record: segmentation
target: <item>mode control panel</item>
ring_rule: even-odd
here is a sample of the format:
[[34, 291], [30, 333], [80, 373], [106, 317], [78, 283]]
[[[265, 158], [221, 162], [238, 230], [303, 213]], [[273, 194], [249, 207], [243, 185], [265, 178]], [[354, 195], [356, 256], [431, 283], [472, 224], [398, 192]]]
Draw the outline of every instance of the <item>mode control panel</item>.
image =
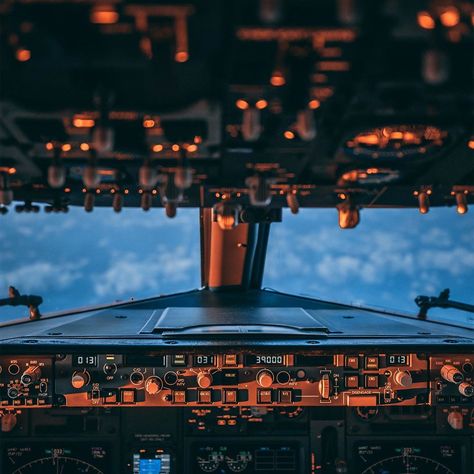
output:
[[0, 356], [0, 407], [43, 407], [50, 406], [53, 402], [53, 357], [17, 356], [6, 357]]
[[[332, 354], [320, 352], [284, 353], [286, 354], [221, 351], [210, 353], [95, 354], [91, 353], [42, 356], [0, 356], [0, 407], [70, 406], [75, 407], [110, 406], [244, 406], [345, 406], [444, 405], [464, 407], [472, 405], [474, 400], [474, 357], [470, 354], [455, 354], [383, 353], [361, 352]], [[459, 424], [455, 415], [451, 415], [452, 423]]]
[[412, 405], [429, 403], [429, 358], [412, 353], [382, 354], [355, 353], [351, 354], [293, 354], [216, 352], [199, 354], [176, 353], [141, 356], [133, 355], [99, 354], [66, 355], [56, 359], [56, 393], [66, 406], [100, 406], [104, 405], [153, 406], [196, 406], [211, 405], [216, 406], [237, 405], [241, 406], [278, 405], [314, 406], [323, 405], [346, 406]]

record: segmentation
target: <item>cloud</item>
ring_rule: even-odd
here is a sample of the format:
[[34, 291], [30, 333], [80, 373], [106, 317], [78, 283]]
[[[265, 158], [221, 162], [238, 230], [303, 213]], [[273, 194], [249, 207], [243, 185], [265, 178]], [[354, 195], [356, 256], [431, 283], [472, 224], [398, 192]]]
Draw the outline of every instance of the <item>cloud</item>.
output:
[[69, 287], [83, 276], [82, 271], [87, 264], [87, 260], [83, 259], [82, 260], [69, 263], [56, 263], [49, 261], [40, 261], [29, 264], [24, 264], [13, 269], [0, 274], [0, 288], [6, 288], [11, 285], [17, 287], [22, 293], [33, 292], [44, 293], [53, 289], [64, 289]]
[[160, 292], [164, 290], [168, 293], [171, 285], [175, 286], [180, 283], [188, 284], [195, 281], [194, 277], [198, 272], [198, 259], [192, 249], [184, 246], [179, 246], [175, 248], [167, 248], [161, 245], [146, 257], [142, 254], [129, 252], [115, 256], [105, 271], [98, 273], [93, 277], [94, 285], [94, 290], [97, 296], [111, 299], [117, 296], [133, 296], [137, 293], [142, 294], [148, 291]]

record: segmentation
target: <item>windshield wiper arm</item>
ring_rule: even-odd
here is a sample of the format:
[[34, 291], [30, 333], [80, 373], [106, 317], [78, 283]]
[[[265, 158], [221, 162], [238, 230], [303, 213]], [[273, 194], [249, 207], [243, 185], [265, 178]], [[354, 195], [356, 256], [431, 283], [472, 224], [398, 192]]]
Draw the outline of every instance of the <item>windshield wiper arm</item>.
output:
[[418, 316], [419, 319], [426, 319], [429, 309], [436, 307], [441, 308], [452, 308], [457, 309], [468, 312], [474, 313], [474, 305], [469, 304], [461, 302], [454, 301], [449, 299], [450, 293], [450, 289], [445, 289], [437, 296], [424, 296], [420, 295], [415, 298], [415, 302], [420, 309]]
[[10, 285], [9, 290], [9, 298], [0, 299], [0, 306], [27, 306], [29, 309], [29, 316], [31, 320], [35, 320], [40, 318], [41, 316], [39, 309], [39, 305], [43, 303], [43, 299], [41, 296], [33, 295], [21, 295], [17, 289]]

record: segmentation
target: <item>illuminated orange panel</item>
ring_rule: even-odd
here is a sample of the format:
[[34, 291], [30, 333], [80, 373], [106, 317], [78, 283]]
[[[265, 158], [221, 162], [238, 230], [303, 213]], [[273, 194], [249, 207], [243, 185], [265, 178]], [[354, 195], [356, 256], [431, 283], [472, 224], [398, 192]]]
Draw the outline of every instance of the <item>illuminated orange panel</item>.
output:
[[428, 12], [424, 11], [420, 11], [422, 12], [418, 12], [417, 19], [419, 26], [424, 29], [434, 29], [435, 27], [435, 22], [431, 15]]
[[27, 49], [21, 48], [16, 51], [16, 59], [21, 62], [26, 62], [30, 60], [31, 58], [31, 51]]
[[270, 80], [271, 85], [277, 87], [278, 87], [282, 86], [286, 84], [286, 81], [284, 75], [279, 71], [274, 71], [274, 72]]
[[290, 140], [295, 138], [295, 134], [291, 131], [290, 130], [286, 130], [284, 133], [284, 137], [289, 140]]
[[175, 61], [181, 63], [188, 61], [189, 57], [189, 56], [188, 52], [184, 51], [180, 51], [175, 54]]
[[63, 144], [61, 148], [63, 152], [67, 152], [71, 150], [72, 148], [73, 147], [69, 144]]
[[155, 152], [159, 152], [163, 150], [163, 145], [159, 144], [155, 144], [154, 146], [153, 144], [152, 151]]
[[73, 126], [77, 128], [91, 128], [95, 126], [95, 120], [90, 118], [85, 117], [75, 116], [73, 119]]
[[83, 151], [89, 151], [90, 149], [90, 145], [87, 143], [81, 143], [80, 145], [80, 149]]
[[188, 146], [187, 149], [188, 152], [192, 153], [196, 151], [197, 151], [198, 147], [196, 146], [198, 145], [192, 144]]
[[268, 102], [266, 100], [262, 99], [260, 100], [258, 100], [255, 105], [257, 109], [261, 109], [260, 110], [264, 109], [268, 106]]
[[146, 128], [153, 128], [155, 125], [155, 121], [152, 119], [144, 119], [143, 122], [143, 127]]
[[310, 109], [314, 109], [312, 110], [319, 108], [321, 104], [319, 100], [315, 99], [311, 99], [308, 104]]
[[458, 10], [454, 7], [449, 7], [441, 13], [440, 18], [441, 23], [446, 27], [453, 27], [457, 25], [459, 23], [460, 19], [460, 15]]
[[90, 17], [90, 21], [95, 24], [113, 24], [117, 23], [119, 19], [119, 13], [115, 10], [113, 6], [101, 5], [103, 6], [97, 6], [92, 9]]
[[236, 102], [236, 107], [242, 110], [244, 110], [248, 109], [249, 105], [248, 102], [242, 99], [238, 99]]

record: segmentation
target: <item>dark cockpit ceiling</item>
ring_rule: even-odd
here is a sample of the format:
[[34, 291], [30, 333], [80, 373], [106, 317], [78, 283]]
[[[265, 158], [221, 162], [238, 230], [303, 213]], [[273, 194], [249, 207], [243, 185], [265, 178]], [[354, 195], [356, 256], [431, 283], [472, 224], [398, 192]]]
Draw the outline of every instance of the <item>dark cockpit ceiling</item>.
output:
[[[229, 207], [243, 209], [241, 221], [278, 220], [278, 212], [269, 212], [282, 206], [339, 207], [343, 226], [353, 227], [355, 217], [343, 219], [344, 210], [362, 207], [418, 207], [425, 213], [431, 205], [456, 205], [461, 213], [471, 201], [474, 172], [472, 4], [458, 1], [454, 13], [440, 2], [359, 2], [355, 9], [347, 2], [319, 1], [275, 2], [282, 7], [274, 10], [263, 2], [242, 1], [162, 2], [117, 2], [9, 0], [1, 5], [0, 161], [2, 213], [13, 198], [27, 204], [17, 210], [31, 210], [33, 202], [47, 202], [49, 211], [62, 212], [70, 205], [114, 207], [118, 211], [123, 206], [165, 206], [170, 216], [181, 206], [221, 206], [221, 213], [229, 213]], [[266, 206], [266, 212], [248, 208]]]

